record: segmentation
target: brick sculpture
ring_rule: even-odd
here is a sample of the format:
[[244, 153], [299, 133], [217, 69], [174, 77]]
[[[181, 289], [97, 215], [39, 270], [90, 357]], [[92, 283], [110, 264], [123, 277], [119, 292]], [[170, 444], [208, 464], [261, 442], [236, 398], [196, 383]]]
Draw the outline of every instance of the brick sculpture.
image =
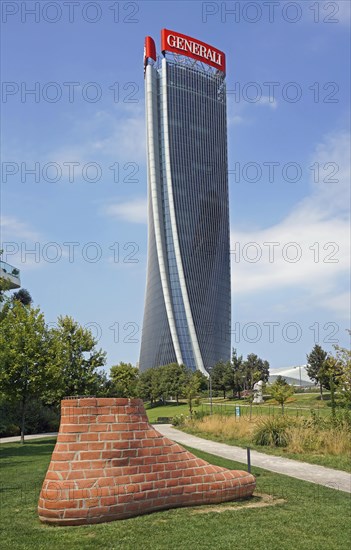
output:
[[255, 488], [255, 477], [243, 471], [232, 471], [211, 465], [195, 456], [176, 443], [164, 437], [148, 423], [142, 400], [118, 398], [78, 398], [63, 400], [61, 422], [57, 441], [39, 498], [38, 512], [41, 522], [59, 525], [73, 525], [97, 523], [131, 517], [158, 510], [177, 507], [219, 503], [251, 496]]

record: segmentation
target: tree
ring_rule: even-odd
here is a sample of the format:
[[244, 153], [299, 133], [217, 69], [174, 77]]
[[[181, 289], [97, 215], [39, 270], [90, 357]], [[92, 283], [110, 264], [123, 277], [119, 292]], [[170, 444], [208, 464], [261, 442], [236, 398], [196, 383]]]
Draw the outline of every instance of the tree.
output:
[[140, 373], [137, 388], [137, 395], [141, 398], [145, 400], [149, 400], [153, 404], [160, 398], [161, 394], [161, 387], [160, 383], [162, 371], [162, 367], [154, 367]]
[[348, 396], [347, 388], [350, 389], [351, 377], [351, 352], [345, 348], [341, 348], [340, 346], [334, 346], [337, 355], [328, 354], [327, 358], [326, 358], [323, 371], [325, 377], [328, 381], [328, 389], [330, 389], [331, 395], [331, 406], [333, 419], [335, 419], [336, 405], [336, 390], [338, 389], [340, 393], [339, 401], [341, 405], [351, 406], [350, 392]]
[[220, 361], [215, 364], [211, 371], [212, 385], [213, 389], [223, 391], [223, 396], [225, 400], [226, 394], [227, 390], [231, 388], [233, 383], [233, 375], [231, 366], [230, 362], [225, 362]]
[[201, 382], [201, 374], [197, 371], [194, 372], [188, 369], [187, 377], [187, 381], [185, 387], [185, 393], [187, 400], [189, 408], [190, 416], [192, 416], [193, 412], [193, 401], [198, 395], [200, 390]]
[[137, 394], [137, 387], [139, 376], [139, 369], [133, 366], [129, 363], [120, 362], [119, 365], [112, 366], [110, 372], [110, 376], [112, 384], [112, 390], [117, 397], [135, 397]]
[[53, 396], [53, 400], [61, 399], [65, 396], [82, 395], [94, 395], [98, 392], [102, 382], [100, 374], [97, 369], [104, 366], [106, 362], [106, 353], [101, 350], [96, 349], [97, 341], [93, 336], [90, 330], [80, 326], [74, 319], [68, 316], [62, 316], [58, 318], [57, 327], [51, 329], [50, 334], [52, 343], [51, 352], [52, 355], [51, 360], [59, 372], [59, 382], [56, 388]]
[[26, 413], [28, 402], [31, 398], [38, 398], [57, 382], [57, 377], [54, 369], [48, 360], [50, 353], [50, 341], [49, 332], [45, 323], [44, 317], [39, 308], [24, 307], [20, 301], [15, 301], [8, 310], [0, 325], [0, 391], [12, 399], [20, 401], [21, 415], [21, 443], [24, 443], [26, 419]]
[[244, 388], [244, 376], [245, 378], [244, 369], [244, 363], [242, 355], [238, 356], [235, 348], [233, 348], [232, 353], [231, 365], [233, 374], [233, 378], [232, 383], [233, 394], [238, 392], [239, 400], [241, 396], [241, 392]]
[[284, 414], [284, 405], [288, 398], [294, 394], [294, 388], [288, 384], [284, 378], [279, 375], [276, 380], [270, 388], [270, 393], [273, 398], [281, 405], [282, 409], [282, 414]]
[[243, 386], [245, 390], [251, 390], [254, 384], [260, 380], [264, 382], [268, 382], [269, 376], [269, 362], [260, 358], [255, 354], [249, 354], [244, 362], [242, 366], [244, 377], [244, 382]]
[[5, 278], [1, 277], [0, 278], [0, 304], [6, 301], [6, 297], [4, 293], [10, 290], [11, 288], [11, 282]]
[[176, 363], [171, 363], [160, 368], [161, 372], [161, 381], [162, 393], [167, 397], [171, 396], [176, 398], [177, 405], [179, 403], [179, 399], [184, 393], [184, 388], [186, 384], [186, 377], [187, 373], [185, 365], [180, 365]]
[[327, 352], [322, 349], [320, 345], [316, 344], [310, 354], [307, 355], [307, 365], [306, 370], [309, 377], [315, 384], [319, 384], [320, 390], [320, 399], [323, 400], [323, 386], [329, 388], [329, 381], [328, 376], [325, 371], [326, 364], [325, 363], [327, 356]]
[[[351, 350], [337, 345], [334, 345], [336, 359], [339, 367], [340, 371], [338, 379], [338, 386], [341, 404], [351, 408]], [[349, 330], [349, 334], [351, 334]]]
[[31, 296], [28, 290], [21, 288], [19, 291], [15, 292], [12, 296], [12, 300], [16, 300], [20, 302], [24, 305], [26, 306], [31, 305], [33, 301]]

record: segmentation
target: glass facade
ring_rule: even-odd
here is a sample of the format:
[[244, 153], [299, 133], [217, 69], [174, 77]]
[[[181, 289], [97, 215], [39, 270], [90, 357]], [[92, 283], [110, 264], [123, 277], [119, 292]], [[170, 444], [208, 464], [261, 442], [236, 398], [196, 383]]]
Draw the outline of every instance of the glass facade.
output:
[[220, 360], [228, 361], [230, 354], [231, 295], [230, 290], [229, 208], [228, 199], [226, 109], [224, 73], [218, 71], [204, 71], [201, 65], [164, 58], [159, 68], [152, 64], [147, 65], [145, 74], [147, 123], [149, 228], [147, 281], [145, 307], [139, 367], [143, 370], [172, 362], [182, 363], [194, 370], [205, 372]]

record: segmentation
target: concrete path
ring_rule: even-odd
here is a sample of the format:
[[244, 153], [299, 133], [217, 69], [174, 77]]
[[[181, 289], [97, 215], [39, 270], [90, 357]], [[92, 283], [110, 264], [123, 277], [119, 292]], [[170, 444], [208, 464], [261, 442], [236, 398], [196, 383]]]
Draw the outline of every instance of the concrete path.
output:
[[[251, 450], [251, 465], [270, 471], [328, 487], [334, 489], [346, 492], [351, 493], [351, 474], [345, 472], [307, 463], [266, 454]], [[242, 448], [212, 441], [203, 439], [183, 432], [175, 428], [169, 424], [163, 424], [154, 426], [160, 433], [172, 440], [190, 447], [218, 456], [246, 464], [247, 464], [247, 450]], [[57, 433], [29, 435], [25, 436], [25, 441], [57, 436]], [[16, 436], [14, 437], [0, 438], [0, 444], [5, 443], [20, 442], [20, 437]]]
[[[55, 437], [59, 434], [57, 432], [55, 433], [35, 434], [31, 435], [25, 435], [25, 442], [31, 440], [40, 439], [48, 437]], [[20, 442], [20, 436], [12, 436], [14, 437], [10, 437], [0, 438], [0, 445], [3, 443], [9, 443]]]
[[[251, 450], [251, 465], [274, 472], [342, 491], [351, 493], [351, 474], [342, 471], [276, 456], [266, 454]], [[181, 444], [221, 457], [247, 464], [247, 453], [246, 449], [200, 438], [183, 432], [168, 424], [163, 425], [155, 425], [155, 428], [162, 434], [172, 440], [176, 441]]]

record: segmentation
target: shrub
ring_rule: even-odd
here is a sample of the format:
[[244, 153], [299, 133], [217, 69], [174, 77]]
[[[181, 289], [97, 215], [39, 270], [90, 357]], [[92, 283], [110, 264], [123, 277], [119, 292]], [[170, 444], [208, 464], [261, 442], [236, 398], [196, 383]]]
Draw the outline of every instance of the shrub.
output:
[[1, 424], [0, 427], [0, 437], [9, 437], [16, 436], [20, 434], [20, 427], [14, 424], [6, 424], [8, 425]]
[[193, 413], [193, 419], [196, 420], [200, 420], [207, 416], [207, 412], [204, 410], [194, 410]]
[[285, 419], [277, 418], [269, 418], [260, 422], [256, 428], [253, 435], [253, 440], [255, 444], [263, 446], [284, 447], [288, 445], [289, 441], [289, 437], [287, 429], [288, 427], [287, 423]]
[[186, 418], [182, 413], [181, 415], [177, 415], [172, 418], [172, 425], [177, 426], [183, 426], [185, 422], [185, 418]]

